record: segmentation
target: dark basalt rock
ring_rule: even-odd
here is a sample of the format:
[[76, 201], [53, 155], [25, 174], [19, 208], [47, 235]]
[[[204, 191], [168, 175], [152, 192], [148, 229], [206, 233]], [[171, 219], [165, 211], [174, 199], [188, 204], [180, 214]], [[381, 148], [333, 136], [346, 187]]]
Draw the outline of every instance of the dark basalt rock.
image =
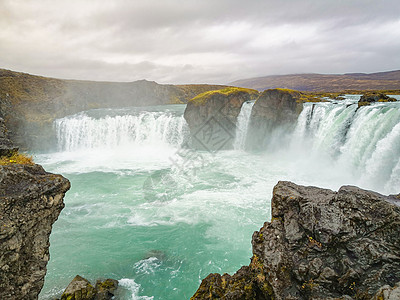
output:
[[118, 286], [118, 281], [111, 279], [101, 280], [97, 280], [95, 288], [88, 280], [78, 275], [71, 281], [71, 282], [65, 290], [61, 297], [61, 300], [108, 300], [112, 299], [116, 290]]
[[26, 165], [14, 164], [12, 165], [0, 166], [0, 299], [37, 299], [39, 292], [43, 286], [47, 263], [49, 259], [49, 237], [53, 224], [57, 219], [64, 205], [63, 200], [64, 194], [70, 187], [69, 181], [62, 176], [45, 172], [40, 165]]
[[243, 103], [250, 100], [255, 100], [258, 95], [258, 91], [239, 88], [227, 88], [227, 89], [203, 93], [189, 101], [184, 113], [184, 117], [189, 126], [192, 142], [191, 146], [196, 149], [211, 151], [224, 150], [233, 148], [233, 144], [236, 132], [236, 122]]
[[8, 134], [7, 129], [5, 125], [4, 119], [0, 117], [0, 157], [3, 156], [11, 156], [17, 152], [19, 147], [15, 147], [12, 142], [8, 137]]
[[248, 131], [246, 144], [248, 149], [265, 149], [266, 145], [270, 144], [270, 139], [274, 139], [274, 136], [279, 136], [279, 140], [282, 140], [282, 135], [293, 129], [297, 121], [298, 116], [301, 112], [303, 107], [303, 95], [298, 91], [283, 89], [271, 89], [263, 92], [259, 97], [253, 107]]
[[300, 186], [290, 182], [279, 182], [274, 189], [272, 201], [272, 222], [266, 222], [262, 228], [254, 233], [252, 238], [253, 254], [249, 267], [243, 267], [234, 276], [212, 274], [203, 280], [198, 290], [192, 299], [366, 299], [398, 299], [392, 295], [397, 295], [400, 278], [400, 207], [391, 202], [396, 198], [385, 196], [351, 186], [344, 186], [337, 192], [321, 188]]
[[370, 105], [371, 103], [378, 102], [395, 102], [398, 100], [397, 99], [390, 97], [383, 93], [375, 92], [370, 92], [372, 93], [367, 93], [361, 96], [359, 101], [358, 102], [358, 107]]

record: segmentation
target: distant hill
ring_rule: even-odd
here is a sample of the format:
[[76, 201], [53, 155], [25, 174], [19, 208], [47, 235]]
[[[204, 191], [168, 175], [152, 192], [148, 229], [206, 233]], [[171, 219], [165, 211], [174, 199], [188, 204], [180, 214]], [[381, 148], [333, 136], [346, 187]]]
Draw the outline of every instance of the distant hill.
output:
[[96, 108], [161, 105], [167, 104], [184, 103], [197, 95], [207, 91], [225, 88], [227, 86], [202, 84], [196, 85], [162, 85], [153, 81], [141, 80], [133, 82], [105, 82], [70, 80], [64, 80], [32, 75], [8, 70], [0, 69], [0, 117], [4, 118], [14, 143], [22, 147], [31, 149], [40, 148], [44, 145], [54, 144], [53, 123], [54, 119], [86, 110]]
[[280, 75], [275, 75], [239, 80], [230, 83], [230, 85], [248, 88], [256, 89], [260, 91], [273, 88], [287, 88], [301, 91], [330, 92], [338, 92], [346, 90], [396, 90], [400, 89], [400, 70], [395, 71], [383, 72], [369, 74], [363, 73], [333, 74], [302, 74]]

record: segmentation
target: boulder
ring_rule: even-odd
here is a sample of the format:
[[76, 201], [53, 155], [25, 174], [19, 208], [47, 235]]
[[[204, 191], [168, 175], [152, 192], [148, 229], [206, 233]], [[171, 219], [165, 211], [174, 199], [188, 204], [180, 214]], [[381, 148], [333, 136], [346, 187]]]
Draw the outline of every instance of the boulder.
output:
[[118, 281], [113, 279], [97, 280], [95, 287], [86, 279], [77, 274], [71, 282], [67, 287], [61, 297], [61, 300], [111, 300], [114, 296], [116, 290], [118, 286]]
[[63, 200], [64, 195], [70, 187], [69, 181], [62, 176], [45, 172], [41, 166], [33, 164], [13, 164], [0, 166], [0, 299], [36, 299], [44, 283], [44, 277], [46, 273], [46, 266], [49, 259], [49, 238], [53, 224], [57, 219], [64, 205]]
[[192, 99], [188, 103], [184, 113], [184, 117], [189, 126], [192, 142], [191, 146], [196, 149], [210, 151], [214, 151], [232, 149], [236, 131], [236, 123], [242, 104], [247, 101], [257, 99], [258, 91], [234, 87], [231, 88], [203, 93]]
[[377, 92], [369, 92], [371, 93], [366, 93], [361, 96], [359, 101], [358, 102], [358, 107], [370, 105], [371, 103], [378, 102], [395, 102], [398, 100], [397, 99], [390, 97], [383, 93]]
[[91, 285], [89, 281], [82, 277], [78, 275], [71, 281], [71, 282], [67, 287], [63, 294], [62, 295], [61, 300], [94, 300], [96, 295], [96, 291], [94, 287]]
[[400, 207], [392, 201], [396, 198], [350, 186], [343, 186], [336, 192], [326, 189], [300, 186], [290, 182], [279, 182], [274, 188], [272, 202], [272, 222], [266, 222], [262, 228], [254, 233], [252, 239], [253, 255], [249, 267], [243, 267], [233, 276], [227, 275], [211, 274], [203, 280], [198, 290], [192, 299], [213, 299], [217, 297], [224, 299], [370, 299], [397, 299], [392, 295], [397, 295], [400, 278]]

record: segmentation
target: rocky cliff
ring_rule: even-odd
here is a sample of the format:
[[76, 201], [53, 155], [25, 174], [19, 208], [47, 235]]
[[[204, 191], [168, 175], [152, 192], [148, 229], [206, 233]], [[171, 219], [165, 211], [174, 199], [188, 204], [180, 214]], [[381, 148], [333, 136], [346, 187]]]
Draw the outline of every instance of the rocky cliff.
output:
[[196, 293], [191, 299], [394, 299], [400, 294], [400, 201], [398, 196], [385, 196], [351, 186], [344, 186], [337, 192], [321, 188], [300, 186], [290, 182], [279, 182], [274, 188], [272, 202], [272, 222], [266, 222], [262, 228], [254, 233], [252, 238], [253, 254], [250, 265], [242, 267], [234, 276], [227, 275], [211, 274], [204, 279]]
[[163, 85], [144, 80], [126, 83], [110, 82], [98, 82], [56, 79], [37, 76], [0, 69], [0, 117], [3, 117], [11, 133], [10, 137], [19, 147], [33, 149], [41, 149], [45, 145], [55, 144], [52, 124], [54, 119], [89, 109], [100, 108], [157, 105], [175, 103], [185, 103], [196, 95], [211, 90], [225, 88], [225, 86], [209, 85]]
[[[40, 166], [32, 163], [30, 159], [21, 154], [17, 154], [16, 150], [0, 157], [0, 299], [4, 300], [25, 299], [37, 299], [39, 292], [43, 286], [47, 263], [49, 259], [49, 237], [53, 224], [57, 219], [64, 205], [63, 198], [70, 185], [69, 181], [61, 176], [48, 173]], [[7, 137], [5, 132], [0, 127], [0, 133]], [[0, 148], [2, 147], [0, 139]]]
[[263, 92], [259, 97], [254, 105], [252, 110], [246, 144], [249, 149], [264, 149], [266, 145], [271, 144], [271, 141], [265, 139], [272, 139], [277, 135], [281, 141], [282, 139], [282, 135], [291, 130], [296, 123], [298, 116], [302, 110], [303, 106], [302, 102], [309, 101], [304, 94], [294, 90], [278, 89], [271, 89]]
[[236, 121], [242, 105], [245, 101], [254, 100], [258, 95], [258, 91], [239, 88], [227, 88], [222, 90], [212, 91], [201, 94], [189, 101], [185, 110], [184, 115], [190, 129], [192, 140], [192, 147], [202, 150], [213, 151], [227, 149], [232, 149], [233, 142], [235, 137]]

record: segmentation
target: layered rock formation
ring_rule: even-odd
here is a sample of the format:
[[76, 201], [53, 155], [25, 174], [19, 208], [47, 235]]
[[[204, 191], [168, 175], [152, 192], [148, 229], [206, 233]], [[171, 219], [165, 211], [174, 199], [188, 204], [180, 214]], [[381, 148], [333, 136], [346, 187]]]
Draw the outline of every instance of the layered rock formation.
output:
[[390, 97], [383, 93], [376, 92], [373, 92], [369, 93], [363, 94], [358, 102], [358, 107], [363, 106], [370, 105], [371, 103], [378, 102], [396, 102], [397, 100], [396, 98]]
[[245, 101], [254, 100], [258, 95], [258, 91], [239, 88], [228, 88], [226, 89], [208, 92], [201, 94], [189, 101], [185, 110], [184, 116], [189, 126], [192, 139], [192, 147], [202, 150], [211, 151], [226, 149], [232, 149], [233, 143], [235, 137], [236, 121], [242, 105]]
[[[21, 154], [16, 155], [17, 149], [8, 141], [6, 145], [13, 149], [12, 153], [3, 151], [1, 156], [6, 155], [12, 157], [0, 157], [0, 294], [0, 299], [37, 299], [39, 293], [43, 286], [47, 263], [49, 259], [49, 237], [53, 224], [57, 219], [64, 205], [63, 200], [64, 194], [70, 187], [69, 181], [60, 175], [47, 173], [41, 166], [33, 164], [30, 158], [26, 158]], [[0, 137], [8, 138], [5, 126], [0, 126]], [[26, 164], [17, 164], [21, 160]], [[13, 159], [17, 157], [18, 161]]]
[[246, 145], [247, 144], [249, 149], [263, 149], [270, 141], [265, 139], [273, 139], [274, 135], [278, 135], [280, 140], [281, 140], [282, 135], [293, 128], [298, 116], [301, 112], [303, 107], [302, 103], [307, 100], [303, 94], [297, 91], [282, 89], [271, 89], [263, 92], [259, 97], [253, 107], [249, 127]]
[[266, 222], [262, 228], [254, 233], [252, 238], [253, 254], [250, 265], [243, 267], [233, 276], [227, 275], [211, 274], [203, 280], [198, 290], [192, 299], [395, 299], [399, 292], [400, 272], [400, 213], [399, 200], [394, 196], [385, 196], [350, 186], [344, 186], [337, 192], [321, 188], [299, 186], [290, 182], [279, 182], [274, 189], [272, 201], [272, 222]]
[[69, 181], [63, 177], [45, 172], [40, 165], [28, 165], [12, 164], [0, 167], [0, 277], [0, 299], [36, 299], [43, 285], [46, 272], [46, 266], [49, 259], [49, 237], [53, 224], [57, 219], [64, 205], [63, 198], [70, 185]]
[[159, 105], [174, 103], [185, 103], [194, 96], [205, 91], [220, 89], [226, 86], [208, 85], [161, 85], [154, 82], [143, 80], [125, 83], [111, 82], [98, 82], [56, 79], [37, 76], [0, 69], [0, 117], [2, 116], [11, 132], [10, 136], [14, 143], [23, 148], [36, 149], [43, 149], [43, 145], [50, 146], [56, 143], [52, 125], [55, 118], [59, 118], [82, 111], [95, 108]]

